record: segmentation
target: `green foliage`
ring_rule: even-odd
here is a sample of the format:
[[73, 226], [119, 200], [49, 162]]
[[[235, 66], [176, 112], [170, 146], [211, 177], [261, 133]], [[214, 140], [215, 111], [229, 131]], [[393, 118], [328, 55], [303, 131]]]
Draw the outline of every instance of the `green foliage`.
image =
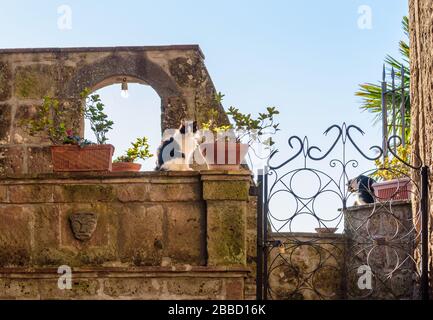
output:
[[138, 138], [133, 142], [131, 143], [132, 147], [131, 147], [126, 151], [124, 155], [120, 156], [113, 161], [115, 162], [133, 162], [137, 159], [140, 159], [145, 160], [153, 156], [154, 155], [150, 153], [150, 145], [149, 145], [147, 137], [142, 137], [144, 138]]
[[397, 149], [397, 157], [387, 157], [383, 160], [376, 160], [375, 162], [377, 169], [372, 175], [372, 177], [378, 180], [390, 180], [409, 176], [410, 170], [408, 166], [401, 161], [402, 160], [406, 162], [406, 163], [410, 163], [410, 144], [405, 147], [400, 145]]
[[[258, 117], [253, 117], [249, 112], [248, 114], [240, 112], [239, 109], [232, 106], [228, 108], [227, 114], [231, 119], [232, 124], [226, 125], [218, 125], [217, 119], [218, 113], [215, 109], [210, 110], [208, 116], [209, 120], [201, 125], [202, 130], [209, 130], [217, 134], [233, 129], [236, 136], [236, 140], [240, 143], [246, 136], [248, 139], [248, 143], [250, 143], [254, 140], [258, 141], [271, 147], [274, 143], [271, 137], [270, 137], [263, 141], [260, 139], [265, 135], [274, 134], [281, 129], [279, 129], [279, 123], [275, 123], [274, 117], [279, 114], [279, 112], [276, 107], [267, 107], [264, 113], [259, 113]], [[223, 99], [224, 95], [218, 92], [215, 97], [216, 102], [221, 103]]]
[[59, 101], [50, 97], [44, 96], [43, 103], [36, 108], [36, 114], [34, 119], [28, 119], [21, 121], [21, 125], [33, 136], [37, 134], [42, 132], [46, 132], [50, 140], [54, 144], [61, 144], [65, 139], [67, 135], [64, 120], [64, 113], [60, 106]]
[[86, 89], [81, 93], [81, 97], [85, 100], [85, 106], [83, 111], [85, 119], [89, 120], [91, 129], [95, 135], [98, 144], [102, 144], [106, 143], [109, 139], [105, 136], [112, 128], [114, 122], [108, 119], [108, 116], [104, 112], [105, 105], [101, 101], [100, 96], [97, 94], [89, 95], [89, 91], [90, 90]]
[[[409, 61], [410, 51], [407, 40], [402, 40], [399, 42], [399, 51], [402, 56], [400, 61], [389, 55], [386, 56], [385, 60], [385, 64], [389, 70], [394, 67], [396, 78], [401, 80], [401, 68], [404, 67], [405, 79], [404, 83], [405, 109], [405, 122], [407, 125], [405, 135], [408, 140], [410, 133], [409, 123], [410, 125], [410, 91], [409, 93], [410, 75]], [[359, 84], [359, 90], [354, 94], [357, 96], [362, 98], [361, 110], [369, 112], [374, 115], [374, 123], [379, 123], [382, 119], [381, 92], [381, 84], [367, 83]], [[396, 83], [396, 87], [401, 89], [396, 90], [395, 99], [396, 105], [400, 107], [402, 99], [401, 88], [401, 83]], [[402, 26], [406, 37], [408, 40], [409, 34], [409, 21], [407, 16], [403, 17]], [[391, 95], [387, 95], [387, 102], [388, 116], [391, 117], [392, 113], [392, 104]], [[396, 118], [396, 123], [400, 132], [396, 132], [401, 135], [401, 114], [397, 111]], [[388, 82], [388, 90], [392, 90], [392, 84]], [[391, 133], [391, 124], [389, 127]]]
[[[82, 146], [92, 143], [75, 135], [72, 129], [67, 130], [65, 123], [65, 113], [62, 109], [58, 100], [48, 96], [45, 96], [42, 104], [37, 107], [34, 119], [28, 119], [21, 121], [21, 125], [28, 131], [30, 135], [35, 135], [42, 132], [46, 133], [53, 144], [76, 144]], [[90, 121], [91, 128], [95, 135], [99, 144], [103, 144], [107, 141], [106, 134], [112, 127], [113, 123], [104, 112], [104, 105], [101, 101], [100, 96], [96, 94], [89, 96], [90, 90], [86, 89], [81, 93], [81, 97], [87, 100], [82, 110], [84, 117]]]

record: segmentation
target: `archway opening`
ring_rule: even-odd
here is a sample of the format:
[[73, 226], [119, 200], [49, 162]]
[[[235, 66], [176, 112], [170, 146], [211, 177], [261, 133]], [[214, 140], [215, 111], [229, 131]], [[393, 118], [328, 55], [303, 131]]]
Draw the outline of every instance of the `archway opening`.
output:
[[[137, 138], [147, 137], [150, 145], [150, 150], [154, 157], [144, 160], [139, 160], [135, 161], [142, 165], [141, 171], [150, 171], [155, 169], [156, 152], [161, 140], [161, 100], [158, 94], [149, 86], [142, 83], [128, 83], [128, 96], [126, 99], [121, 93], [121, 83], [105, 82], [98, 85], [91, 94], [98, 94], [102, 102], [105, 106], [104, 111], [108, 118], [114, 122], [113, 129], [108, 132], [107, 136], [108, 140], [107, 143], [114, 145], [115, 149], [113, 160], [119, 156], [123, 155], [130, 146], [133, 141]], [[85, 119], [84, 126], [84, 137], [89, 140], [95, 141], [95, 136], [90, 127], [90, 122]]]

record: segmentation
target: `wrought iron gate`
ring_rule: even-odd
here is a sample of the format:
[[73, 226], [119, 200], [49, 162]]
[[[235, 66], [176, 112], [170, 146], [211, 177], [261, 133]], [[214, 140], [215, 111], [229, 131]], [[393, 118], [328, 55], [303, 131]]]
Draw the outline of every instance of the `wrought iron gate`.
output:
[[[258, 205], [257, 299], [428, 299], [428, 170], [415, 155], [413, 161], [408, 161], [398, 151], [402, 141], [398, 136], [391, 136], [382, 147], [373, 146], [366, 152], [355, 142], [356, 136], [363, 135], [363, 131], [358, 126], [342, 124], [332, 126], [325, 131], [325, 135], [335, 135], [328, 149], [324, 150], [315, 145], [311, 145], [307, 137], [292, 136], [288, 141], [290, 155], [277, 164], [277, 151], [272, 153], [264, 170], [259, 172], [258, 179], [259, 194]], [[316, 232], [300, 232], [293, 226], [300, 217], [309, 218], [317, 226]], [[390, 193], [380, 189], [384, 183], [369, 185], [372, 177], [383, 176], [395, 183], [395, 187], [389, 186]], [[365, 190], [362, 195], [364, 200], [361, 205], [351, 205], [355, 193], [353, 185]], [[309, 227], [313, 224], [301, 221], [301, 226]], [[362, 182], [352, 178], [362, 176]], [[372, 170], [360, 169], [366, 165]], [[338, 207], [334, 212], [332, 206]]]

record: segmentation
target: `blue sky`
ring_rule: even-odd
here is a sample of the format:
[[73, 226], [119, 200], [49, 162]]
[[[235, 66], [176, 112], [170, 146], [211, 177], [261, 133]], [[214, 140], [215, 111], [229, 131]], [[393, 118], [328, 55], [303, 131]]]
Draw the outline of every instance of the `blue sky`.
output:
[[[359, 98], [353, 96], [359, 83], [380, 80], [383, 59], [388, 52], [398, 57], [398, 41], [402, 39], [401, 18], [408, 13], [407, 0], [320, 0], [304, 1], [282, 0], [195, 1], [191, 0], [172, 1], [88, 1], [80, 0], [8, 1], [0, 0], [0, 48], [29, 47], [117, 46], [132, 45], [199, 44], [206, 57], [205, 63], [218, 90], [225, 93], [225, 106], [235, 105], [245, 112], [257, 113], [267, 106], [274, 105], [279, 107], [282, 130], [276, 140], [283, 150], [288, 136], [308, 134], [316, 143], [328, 145], [329, 141], [321, 135], [328, 126], [345, 121], [358, 125], [367, 131], [367, 137], [359, 142], [363, 148], [380, 142], [380, 127], [372, 127], [371, 115], [359, 112]], [[154, 151], [159, 143], [160, 100], [152, 88], [131, 84], [129, 99], [120, 98], [120, 86], [113, 86], [100, 90], [109, 115], [116, 124], [110, 140], [120, 154], [136, 136], [149, 135]], [[57, 26], [57, 7], [67, 4], [72, 8], [72, 30], [59, 30]], [[359, 18], [358, 9], [363, 4], [372, 8], [372, 29], [360, 29], [357, 23]], [[154, 167], [153, 160], [145, 163], [145, 170]], [[93, 137], [87, 132], [88, 139]]]
[[[359, 100], [353, 94], [360, 82], [380, 80], [381, 65], [386, 52], [397, 55], [397, 45], [402, 36], [400, 22], [403, 15], [407, 14], [407, 0], [384, 0], [276, 1], [195, 1], [191, 0], [173, 1], [84, 1], [80, 0], [62, 1], [6, 1], [0, 0], [0, 48], [23, 47], [115, 46], [122, 45], [199, 44], [205, 54], [207, 67], [218, 90], [226, 94], [225, 105], [237, 105], [242, 111], [257, 112], [269, 105], [278, 105], [281, 111], [282, 137], [293, 133], [317, 135], [330, 124], [345, 121], [359, 124], [364, 128], [370, 128], [371, 116], [358, 112]], [[105, 88], [103, 97], [107, 104], [114, 108], [119, 104], [138, 111], [148, 108], [143, 123], [147, 130], [154, 129], [155, 121], [146, 122], [150, 115], [159, 121], [159, 101], [151, 89], [142, 87], [139, 93], [132, 90], [127, 102], [115, 98], [115, 88]], [[72, 30], [62, 30], [57, 29], [57, 8], [65, 3], [72, 8]], [[359, 5], [370, 5], [373, 14], [372, 29], [362, 30], [357, 27]], [[116, 137], [127, 135], [120, 122], [115, 131]], [[380, 131], [377, 127], [373, 134], [378, 135]]]

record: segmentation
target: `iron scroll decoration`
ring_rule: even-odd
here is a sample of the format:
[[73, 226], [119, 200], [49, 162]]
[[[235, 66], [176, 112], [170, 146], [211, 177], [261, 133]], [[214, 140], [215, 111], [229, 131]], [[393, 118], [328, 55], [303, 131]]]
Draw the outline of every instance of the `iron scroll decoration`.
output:
[[[336, 134], [329, 148], [322, 150], [319, 146], [311, 145], [307, 137], [292, 136], [288, 140], [288, 146], [295, 152], [281, 163], [274, 164], [278, 150], [272, 152], [267, 162], [264, 206], [268, 229], [273, 231], [271, 236], [265, 239], [270, 259], [266, 274], [266, 294], [271, 298], [302, 299], [307, 298], [332, 299], [337, 297], [356, 298], [384, 298], [404, 298], [411, 294], [403, 289], [401, 284], [410, 279], [419, 279], [420, 271], [414, 255], [420, 239], [420, 231], [418, 227], [420, 220], [420, 211], [403, 217], [393, 209], [397, 201], [377, 198], [371, 206], [370, 213], [364, 217], [358, 217], [346, 206], [352, 194], [347, 188], [347, 183], [350, 179], [349, 171], [360, 167], [357, 159], [348, 159], [346, 150], [349, 145], [355, 149], [358, 155], [368, 161], [375, 161], [381, 159], [385, 153], [382, 147], [374, 145], [365, 153], [355, 141], [355, 134], [365, 135], [357, 125], [332, 125], [325, 131], [324, 135]], [[344, 230], [351, 240], [349, 247], [344, 247], [345, 240], [341, 237], [335, 237], [332, 241], [319, 238], [306, 238], [292, 231], [292, 224], [297, 217], [306, 214], [312, 216], [321, 228], [329, 229], [330, 223], [337, 228], [344, 224]], [[315, 211], [315, 202], [322, 194], [331, 194], [338, 197], [341, 202], [341, 209], [335, 217], [323, 218]], [[360, 265], [370, 266], [376, 284], [369, 290], [361, 291], [350, 285]], [[403, 143], [399, 136], [391, 136], [387, 141], [387, 151], [404, 166], [411, 170], [418, 170], [422, 168], [420, 157], [414, 154], [416, 165], [409, 163], [394, 151]], [[307, 171], [317, 182], [317, 190], [308, 196], [295, 191], [294, 178], [299, 174]], [[271, 203], [276, 195], [286, 194], [295, 205], [293, 209], [282, 217], [274, 214]], [[391, 168], [382, 168], [366, 171], [360, 174], [370, 175], [378, 170], [385, 170], [397, 175], [404, 176], [410, 180], [412, 197], [420, 197], [420, 186], [410, 175]], [[320, 283], [325, 274], [340, 274], [344, 272], [348, 285], [336, 281], [331, 287], [323, 287]], [[299, 256], [304, 250], [308, 250], [314, 257], [314, 264], [303, 269], [299, 267]], [[329, 159], [329, 169], [338, 170], [338, 176], [334, 177], [329, 173], [314, 167], [313, 163]], [[280, 283], [285, 282], [283, 292], [273, 284], [277, 278]], [[298, 159], [302, 159], [303, 165], [296, 167], [292, 164]], [[385, 263], [377, 258], [386, 256]], [[378, 229], [378, 225], [385, 225], [381, 230]], [[398, 185], [396, 192], [403, 186]], [[338, 152], [338, 157], [333, 155]]]

